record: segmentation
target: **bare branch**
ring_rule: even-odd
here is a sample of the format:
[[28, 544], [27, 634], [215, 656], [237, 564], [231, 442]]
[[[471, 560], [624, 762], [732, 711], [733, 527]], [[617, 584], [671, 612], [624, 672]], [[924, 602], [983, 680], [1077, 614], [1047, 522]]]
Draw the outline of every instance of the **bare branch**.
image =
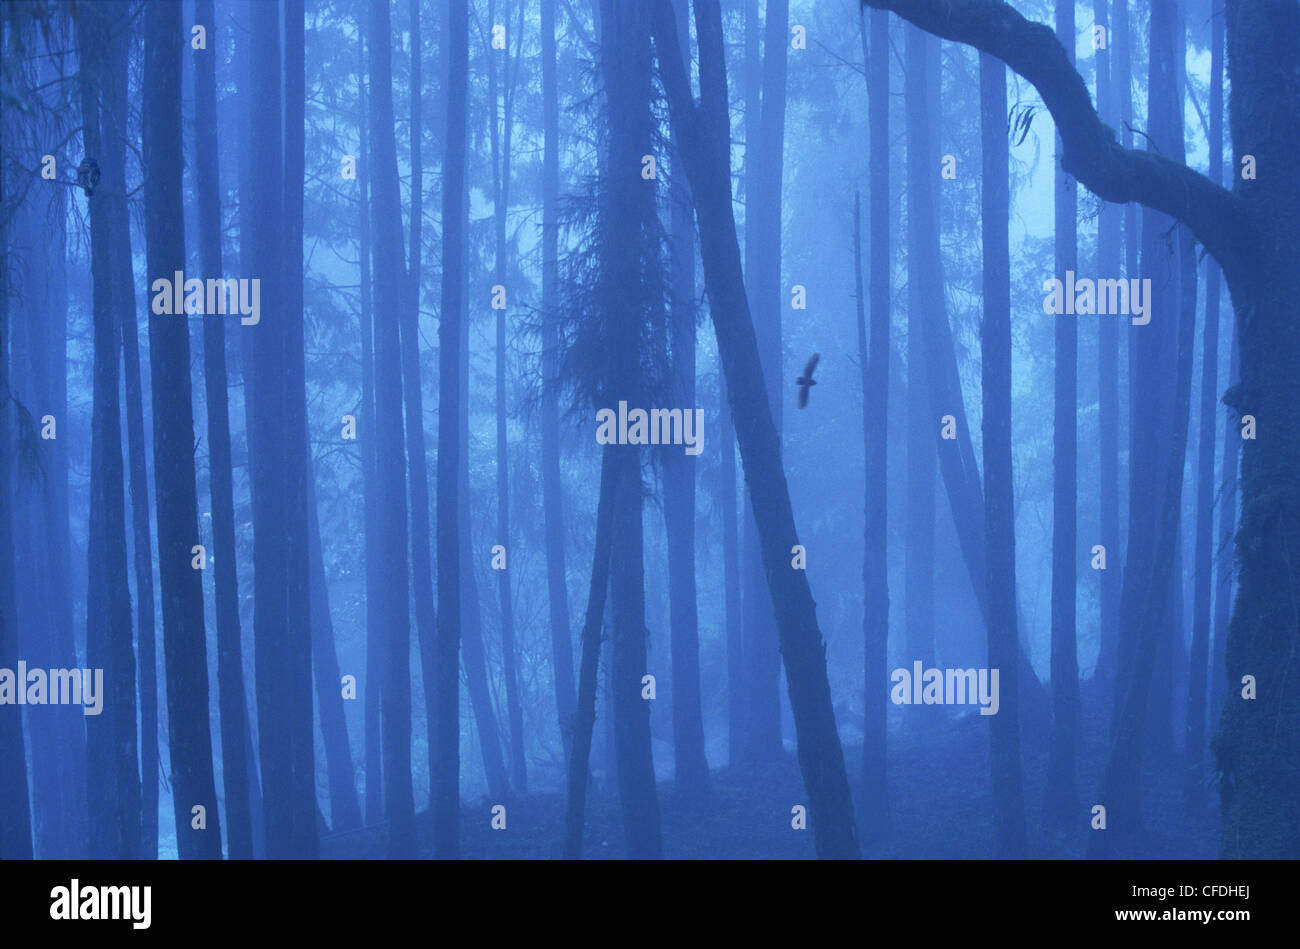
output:
[[1114, 130], [1101, 122], [1085, 84], [1050, 27], [1027, 20], [1006, 3], [995, 0], [861, 0], [867, 6], [892, 11], [918, 27], [941, 38], [972, 46], [998, 58], [1035, 86], [1052, 116], [1063, 144], [1062, 167], [1101, 199], [1117, 203], [1137, 202], [1184, 222], [1229, 275], [1242, 269], [1252, 256], [1253, 234], [1260, 232], [1251, 223], [1252, 216], [1243, 199], [1186, 166], [1153, 152], [1125, 149], [1117, 142]]

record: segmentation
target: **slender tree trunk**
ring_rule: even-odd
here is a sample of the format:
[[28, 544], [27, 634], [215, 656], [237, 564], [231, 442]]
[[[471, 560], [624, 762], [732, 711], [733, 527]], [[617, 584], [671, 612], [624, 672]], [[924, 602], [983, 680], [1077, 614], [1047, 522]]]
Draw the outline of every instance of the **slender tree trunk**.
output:
[[[90, 212], [94, 347], [90, 509], [86, 657], [89, 668], [104, 668], [106, 713], [87, 719], [88, 782], [90, 857], [134, 859], [139, 855], [140, 820], [140, 786], [137, 764], [135, 668], [126, 559], [127, 555], [120, 418], [118, 357], [119, 331], [114, 312], [116, 300], [112, 283], [125, 277], [115, 266], [112, 244], [112, 208], [103, 189], [86, 197]], [[109, 28], [122, 26], [119, 8], [111, 7], [90, 11], [78, 22], [84, 150], [87, 156], [103, 155], [101, 97], [107, 102], [105, 90], [108, 66], [100, 38]]]
[[721, 456], [718, 478], [718, 491], [722, 520], [723, 573], [726, 644], [728, 737], [728, 764], [735, 765], [742, 760], [745, 734], [745, 644], [742, 621], [741, 580], [741, 559], [735, 459], [735, 435], [723, 371], [719, 363], [718, 443]]
[[[754, 301], [753, 313], [773, 419], [779, 440], [782, 429], [782, 308], [781, 257], [782, 181], [785, 128], [787, 56], [790, 43], [788, 0], [769, 0], [765, 9], [761, 87], [761, 110], [755, 143], [755, 182], [752, 233], [747, 230], [747, 249], [751, 235], [754, 243], [746, 287]], [[782, 754], [779, 688], [781, 663], [777, 629], [762, 592], [765, 586], [759, 536], [752, 513], [746, 524], [747, 587], [754, 590], [752, 617], [745, 622], [751, 638], [746, 652], [751, 676], [748, 715], [753, 760], [762, 764]], [[752, 495], [748, 509], [753, 512]]]
[[541, 426], [543, 507], [550, 628], [557, 714], [566, 763], [572, 758], [574, 718], [576, 703], [564, 540], [563, 488], [559, 456], [558, 379], [559, 317], [557, 297], [558, 275], [559, 116], [556, 67], [555, 0], [542, 0], [541, 16], [543, 117], [542, 220], [542, 315], [543, 329]]
[[355, 788], [355, 778], [341, 688], [341, 681], [320, 532], [316, 485], [309, 451], [309, 465], [307, 490], [311, 595], [312, 664], [321, 737], [325, 752], [330, 806], [330, 823], [334, 833], [362, 827], [361, 812]]
[[[1103, 546], [1107, 559], [1106, 569], [1098, 571], [1100, 611], [1100, 652], [1093, 680], [1103, 687], [1095, 694], [1106, 695], [1119, 619], [1119, 599], [1121, 578], [1119, 492], [1119, 357], [1120, 323], [1114, 319], [1099, 319], [1097, 323], [1098, 366], [1099, 484], [1099, 531], [1095, 543]], [[1128, 40], [1110, 35], [1107, 0], [1094, 0], [1094, 24], [1108, 29], [1108, 48], [1094, 51], [1098, 108], [1103, 121], [1119, 127], [1119, 66], [1112, 58], [1111, 51], [1119, 42]], [[1101, 209], [1098, 222], [1097, 266], [1099, 276], [1113, 279], [1120, 278], [1122, 260], [1121, 231], [1124, 209], [1106, 202]], [[1084, 544], [1090, 550], [1093, 544]]]
[[[10, 388], [8, 347], [10, 339], [9, 318], [9, 236], [4, 222], [0, 220], [0, 483], [4, 484], [0, 492], [0, 668], [16, 669], [19, 653], [16, 616], [13, 608], [16, 593], [11, 490], [15, 470], [10, 460], [12, 392]], [[33, 851], [25, 743], [21, 717], [15, 714], [0, 715], [0, 859], [32, 859]], [[6, 205], [4, 163], [0, 161], [0, 204]], [[4, 103], [0, 101], [0, 148], [4, 147]], [[0, 26], [0, 42], [7, 41], [6, 30]], [[93, 107], [85, 121], [88, 126], [94, 118]]]
[[[1163, 617], [1163, 627], [1150, 687], [1146, 746], [1155, 754], [1168, 759], [1175, 756], [1176, 729], [1173, 716], [1178, 681], [1186, 663], [1185, 641], [1186, 637], [1183, 556], [1181, 539], [1175, 547], [1176, 560], [1168, 591], [1168, 605]], [[1185, 163], [1185, 125], [1184, 114], [1185, 88], [1186, 25], [1181, 4], [1175, 4], [1171, 57], [1173, 88], [1172, 92], [1174, 128], [1167, 154], [1178, 163]], [[1175, 284], [1170, 288], [1182, 318], [1195, 319], [1197, 270], [1195, 253], [1190, 232], [1181, 223], [1172, 240], [1177, 256], [1174, 264]], [[1192, 351], [1184, 353], [1180, 350], [1169, 358], [1192, 360]]]
[[[253, 198], [254, 163], [251, 145], [254, 124], [249, 120], [239, 122], [238, 200], [239, 218], [239, 268], [241, 273], [254, 274], [260, 271], [254, 264], [260, 238]], [[244, 708], [245, 728], [245, 769], [248, 773], [253, 853], [254, 859], [266, 859], [266, 843], [265, 812], [259, 761], [260, 749], [254, 733], [255, 717], [246, 700]], [[251, 333], [239, 332], [241, 358], [237, 362], [244, 391], [244, 424], [248, 475], [251, 481], [255, 460], [251, 450], [256, 424], [255, 375], [253, 371], [253, 343]], [[252, 36], [242, 36], [237, 39], [237, 49], [242, 51], [243, 66], [238, 71], [240, 114], [248, 118], [252, 111]], [[251, 0], [247, 0], [240, 8], [244, 17], [251, 22]], [[256, 702], [255, 681], [252, 701]]]
[[[208, 450], [215, 580], [219, 702], [223, 782], [226, 806], [227, 855], [232, 859], [251, 859], [253, 855], [252, 830], [245, 739], [248, 730], [241, 644], [225, 338], [225, 317], [203, 319]], [[201, 267], [206, 279], [223, 277], [219, 172], [218, 168], [215, 57], [209, 50], [194, 51], [195, 101], [194, 125]], [[196, 0], [195, 19], [212, 30], [215, 20], [213, 0]]]
[[587, 605], [581, 641], [581, 656], [573, 739], [573, 751], [568, 763], [565, 828], [563, 851], [564, 859], [579, 859], [581, 855], [591, 747], [596, 715], [595, 709], [600, 655], [601, 632], [609, 583], [610, 557], [614, 499], [617, 473], [612, 457], [612, 448], [602, 449], [601, 471], [594, 550]]
[[[281, 460], [286, 481], [286, 538], [288, 623], [284, 633], [284, 664], [291, 686], [284, 691], [290, 740], [291, 793], [294, 802], [293, 853], [303, 859], [319, 858], [319, 824], [307, 816], [313, 810], [319, 815], [315, 777], [315, 751], [312, 706], [312, 615], [310, 565], [310, 545], [309, 484], [311, 479], [306, 390], [304, 300], [305, 73], [305, 0], [285, 0], [285, 68], [284, 72], [285, 126], [284, 212], [285, 218], [285, 346], [284, 350], [285, 430]], [[328, 603], [319, 604], [327, 613]]]
[[[1077, 642], [1077, 576], [1078, 322], [1070, 316], [1057, 316], [1054, 325], [1055, 347], [1053, 445], [1053, 529], [1051, 585], [1051, 673], [1053, 704], [1053, 723], [1044, 807], [1044, 823], [1051, 828], [1067, 827], [1077, 816], [1078, 804], [1076, 782], [1079, 705]], [[1064, 283], [1067, 271], [1077, 270], [1077, 183], [1057, 165], [1055, 187], [1055, 276]], [[1056, 32], [1072, 65], [1074, 61], [1075, 31], [1074, 0], [1056, 0]]]
[[[359, 229], [360, 308], [362, 363], [362, 431], [361, 445], [364, 501], [366, 617], [367, 621], [364, 702], [365, 773], [365, 819], [369, 827], [381, 821], [384, 811], [381, 722], [381, 705], [383, 680], [382, 585], [384, 581], [379, 568], [379, 493], [377, 469], [377, 424], [374, 389], [373, 320], [371, 301], [370, 177], [368, 121], [369, 114], [366, 71], [363, 64], [358, 73], [360, 104], [360, 171], [358, 181], [360, 225]], [[364, 52], [367, 18], [358, 16], [358, 29]]]
[[[490, 795], [499, 802], [509, 796], [509, 785], [500, 732], [488, 682], [478, 582], [473, 552], [472, 491], [469, 472], [469, 328], [469, 264], [466, 258], [461, 273], [461, 331], [459, 335], [459, 458], [457, 495], [459, 507], [457, 523], [460, 549], [466, 553], [460, 560], [460, 627], [461, 656], [470, 704], [476, 723], [484, 772]], [[470, 192], [467, 177], [462, 179], [461, 222], [462, 234], [469, 235]], [[466, 137], [461, 162], [469, 163], [469, 142]]]
[[[1214, 560], [1215, 447], [1218, 424], [1218, 353], [1220, 338], [1220, 316], [1221, 274], [1213, 258], [1206, 258], [1206, 311], [1203, 338], [1197, 485], [1197, 514], [1195, 539], [1193, 628], [1186, 713], [1184, 799], [1195, 804], [1205, 801], [1206, 777], [1204, 769], [1211, 619], [1211, 592], [1215, 585]], [[1211, 182], [1222, 184], [1224, 11], [1220, 2], [1212, 4], [1211, 27], [1211, 69], [1209, 115], [1208, 171]], [[1225, 441], [1225, 460], [1230, 448]], [[1227, 600], [1220, 583], [1220, 596]]]
[[[183, 859], [221, 857], [221, 836], [213, 771], [201, 575], [191, 567], [192, 548], [199, 536], [196, 492], [188, 330], [186, 316], [150, 314], [149, 326], [155, 467], [161, 591], [172, 784], [179, 856]], [[145, 48], [143, 78], [143, 163], [148, 285], [184, 270], [184, 247], [181, 138], [181, 51], [183, 42], [180, 6], [161, 5], [145, 9]], [[194, 807], [206, 809], [206, 827], [196, 827]]]
[[385, 636], [382, 724], [385, 804], [389, 825], [388, 852], [391, 857], [415, 856], [414, 804], [411, 783], [411, 738], [409, 581], [407, 554], [407, 507], [403, 460], [403, 408], [399, 326], [405, 280], [393, 108], [390, 0], [372, 3], [369, 20], [371, 93], [370, 128], [372, 159], [376, 171], [373, 180], [372, 228], [375, 239], [375, 401], [377, 445], [377, 468], [380, 503], [377, 520], [381, 571], [384, 578], [381, 621]]
[[[1094, 677], [1101, 695], [1111, 694], [1115, 689], [1120, 660], [1122, 616], [1121, 608], [1123, 573], [1128, 553], [1120, 523], [1123, 488], [1117, 469], [1114, 480], [1113, 533], [1106, 533], [1107, 518], [1111, 516], [1105, 493], [1110, 480], [1111, 459], [1118, 458], [1120, 393], [1118, 340], [1108, 346], [1105, 341], [1110, 323], [1102, 320], [1099, 372], [1108, 372], [1108, 362], [1113, 356], [1116, 364], [1115, 398], [1116, 402], [1115, 449], [1108, 452], [1107, 406], [1101, 403], [1102, 513], [1103, 542], [1107, 555], [1107, 569], [1102, 574], [1102, 621], [1098, 662]], [[1108, 31], [1108, 45], [1115, 54], [1110, 63], [1110, 111], [1101, 113], [1103, 120], [1113, 123], [1125, 148], [1131, 148], [1133, 143], [1133, 119], [1131, 86], [1133, 37], [1129, 30], [1128, 0], [1112, 0], [1113, 25]], [[1106, 228], [1109, 214], [1121, 214], [1123, 222], [1123, 262], [1125, 278], [1139, 278], [1139, 216], [1137, 203], [1129, 203], [1121, 209], [1108, 205], [1103, 209], [1101, 223]], [[1125, 333], [1128, 341], [1125, 374], [1131, 386], [1135, 378], [1138, 336]], [[1129, 392], [1129, 450], [1132, 458], [1134, 400]], [[1098, 92], [1098, 104], [1104, 108], [1106, 103]], [[1104, 385], [1100, 396], [1110, 399]], [[1115, 336], [1121, 335], [1116, 325]]]
[[780, 454], [780, 442], [771, 413], [743, 282], [740, 251], [730, 199], [727, 87], [720, 10], [717, 0], [700, 0], [695, 9], [699, 48], [702, 103], [694, 105], [671, 10], [665, 0], [653, 0], [655, 41], [659, 52], [660, 74], [668, 94], [673, 132], [680, 142], [694, 196], [706, 287], [747, 480], [753, 497], [763, 544], [763, 557], [777, 619], [797, 737], [798, 756], [808, 796], [817, 854], [825, 858], [860, 857], [850, 791], [831, 701], [824, 647], [806, 572], [790, 569], [789, 550], [798, 541]]
[[[1143, 209], [1142, 274], [1152, 280], [1151, 326], [1134, 328], [1137, 346], [1137, 376], [1148, 393], [1134, 419], [1129, 540], [1122, 590], [1120, 660], [1111, 747], [1099, 794], [1107, 809], [1108, 831], [1090, 838], [1089, 854], [1106, 856], [1119, 841], [1131, 841], [1141, 826], [1141, 748], [1150, 721], [1160, 711], [1152, 705], [1161, 700], [1151, 687], [1161, 642], [1168, 634], [1163, 615], [1168, 606], [1179, 519], [1188, 407], [1190, 400], [1190, 347], [1194, 335], [1177, 297], [1178, 267], [1162, 236], [1170, 232], [1174, 222], [1151, 209]], [[1181, 132], [1175, 98], [1177, 87], [1173, 64], [1176, 12], [1171, 0], [1153, 0], [1150, 29], [1149, 132], [1154, 148], [1176, 155]], [[1171, 393], [1167, 380], [1173, 374], [1178, 378]], [[1182, 388], [1184, 372], [1187, 377], [1187, 394]]]
[[459, 658], [461, 626], [461, 579], [458, 482], [461, 444], [460, 359], [466, 235], [463, 230], [468, 70], [468, 0], [450, 0], [445, 46], [448, 63], [447, 118], [442, 188], [442, 281], [439, 326], [439, 408], [437, 479], [437, 541], [438, 605], [436, 684], [437, 734], [433, 746], [435, 772], [433, 810], [434, 857], [453, 858], [459, 855]]
[[[1238, 464], [1241, 445], [1241, 426], [1238, 414], [1228, 409], [1226, 416], [1221, 502], [1218, 530], [1219, 542], [1216, 551], [1217, 588], [1216, 595], [1213, 655], [1211, 664], [1209, 721], [1213, 724], [1220, 720], [1229, 689], [1226, 677], [1226, 649], [1233, 598], [1234, 577], [1236, 572], [1233, 551], [1237, 526]], [[1239, 384], [1239, 332], [1234, 320], [1230, 325], [1231, 345], [1229, 389]]]
[[1000, 668], [1000, 708], [990, 724], [990, 738], [996, 855], [1002, 858], [1025, 857], [1026, 839], [1023, 781], [1020, 758], [1017, 612], [1015, 574], [1014, 488], [1011, 437], [1011, 314], [1009, 238], [1009, 159], [1005, 65], [994, 57], [980, 53], [981, 150], [983, 188], [981, 198], [984, 314], [981, 337], [983, 411], [982, 415], [988, 615], [988, 658], [990, 668]]
[[[668, 541], [668, 565], [673, 739], [676, 791], [697, 798], [708, 786], [709, 774], [702, 717], [695, 554], [696, 458], [670, 448], [663, 456], [664, 515]], [[674, 145], [669, 186], [670, 218], [670, 319], [669, 334], [672, 359], [673, 390], [684, 413], [692, 411], [696, 401], [695, 375], [696, 362], [694, 221], [688, 182], [679, 153]], [[675, 3], [679, 35], [689, 35], [686, 0]]]
[[[744, 162], [745, 228], [744, 269], [747, 293], [756, 292], [753, 282], [759, 268], [761, 181], [760, 142], [762, 75], [762, 33], [758, 0], [745, 0], [744, 59], [744, 119], [745, 139]], [[743, 584], [742, 615], [740, 624], [741, 646], [736, 652], [743, 662], [739, 701], [741, 723], [739, 758], [748, 765], [755, 766], [758, 746], [754, 723], [750, 712], [756, 687], [756, 663], [755, 656], [757, 631], [766, 613], [765, 579], [763, 575], [761, 555], [756, 542], [756, 527], [748, 486], [742, 483], [740, 554], [739, 568]], [[729, 420], [734, 432], [734, 419]]]
[[864, 531], [864, 607], [865, 681], [862, 821], [864, 834], [869, 840], [887, 837], [892, 829], [887, 771], [887, 738], [888, 626], [889, 622], [887, 497], [888, 411], [892, 285], [892, 247], [890, 231], [889, 64], [888, 14], [878, 10], [871, 13], [869, 46], [866, 11], [860, 11], [869, 94], [870, 180], [869, 202], [870, 252], [869, 275], [870, 335], [862, 308], [864, 300], [861, 277], [860, 222], [855, 222], [855, 261], [858, 277], [859, 357], [863, 374], [865, 524]]
[[[926, 310], [942, 300], [934, 267], [939, 242], [933, 180], [937, 171], [932, 160], [928, 111], [928, 37], [919, 29], [906, 25], [906, 56], [905, 99], [907, 112], [908, 226], [907, 276], [908, 280], [907, 336], [908, 342], [907, 383], [907, 433], [906, 554], [904, 604], [907, 651], [912, 661], [920, 661], [926, 669], [934, 664], [933, 600], [935, 504], [935, 430], [940, 422], [931, 404], [924, 336], [933, 321], [926, 318]], [[908, 708], [903, 721], [912, 729], [921, 723], [921, 709]]]
[[138, 856], [156, 860], [158, 829], [158, 727], [153, 572], [142, 389], [129, 218], [126, 199], [126, 175], [128, 58], [131, 35], [126, 5], [115, 6], [115, 22], [109, 35], [103, 85], [103, 191], [109, 210], [114, 306], [120, 324], [126, 401], [129, 486], [132, 515], [132, 539], [136, 593], [136, 626], [139, 700], [140, 706], [141, 826]]
[[[436, 734], [434, 697], [436, 618], [429, 513], [428, 467], [426, 459], [423, 400], [419, 348], [423, 206], [422, 121], [422, 55], [420, 35], [419, 0], [410, 3], [412, 57], [411, 62], [411, 184], [409, 299], [400, 309], [399, 318], [404, 404], [407, 469], [411, 506], [410, 533], [413, 596], [424, 689], [427, 735]], [[430, 768], [430, 795], [433, 796], [433, 772]]]
[[[1170, 579], [1173, 575], [1181, 504], [1191, 385], [1191, 353], [1194, 342], [1194, 311], [1183, 306], [1177, 333], [1178, 354], [1173, 425], [1165, 459], [1153, 571], [1141, 594], [1142, 600], [1135, 628], [1149, 632], [1135, 643], [1133, 675], [1120, 678], [1126, 687], [1117, 710], [1115, 735], [1102, 779], [1099, 800], [1106, 802], [1108, 831], [1090, 836], [1088, 854], [1093, 859], [1111, 854], [1117, 830], [1127, 840], [1141, 827], [1140, 802], [1140, 762], [1143, 728], [1149, 702], [1148, 685], [1159, 648], [1159, 637], [1150, 632], [1161, 628], [1161, 614], [1168, 602]], [[1162, 22], [1162, 12], [1158, 9], [1153, 14], [1153, 34]]]
[[470, 702], [478, 732], [479, 746], [489, 793], [496, 801], [504, 800], [509, 794], [509, 784], [499, 728], [488, 681], [478, 584], [472, 554], [473, 548], [472, 512], [468, 457], [468, 382], [469, 364], [468, 343], [469, 329], [467, 304], [463, 304], [463, 331], [461, 335], [460, 446], [460, 468], [458, 472], [460, 509], [458, 521], [461, 549], [467, 553], [461, 560], [461, 599], [462, 659]]
[[[496, 375], [495, 398], [497, 526], [497, 543], [506, 550], [506, 568], [497, 571], [504, 676], [510, 732], [510, 780], [515, 793], [526, 793], [527, 785], [521, 706], [518, 693], [514, 621], [509, 569], [510, 544], [508, 454], [506, 393], [506, 304], [496, 308]], [[495, 240], [494, 276], [496, 285], [507, 291], [507, 249], [506, 227], [509, 198], [511, 147], [511, 97], [509, 75], [503, 82], [498, 79], [497, 50], [488, 53], [489, 86], [492, 114], [490, 130]], [[501, 22], [509, 22], [509, 4], [504, 1]], [[498, 22], [489, 3], [489, 22]], [[508, 48], [499, 52], [509, 62]], [[503, 107], [498, 117], [498, 103], [503, 99]]]

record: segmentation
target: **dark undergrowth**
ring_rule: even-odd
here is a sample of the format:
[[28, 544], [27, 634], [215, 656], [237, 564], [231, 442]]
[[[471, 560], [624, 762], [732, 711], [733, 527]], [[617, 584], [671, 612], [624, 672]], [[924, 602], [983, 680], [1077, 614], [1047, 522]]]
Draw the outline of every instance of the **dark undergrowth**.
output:
[[[953, 718], [947, 709], [925, 709], [931, 720], [910, 734], [891, 730], [888, 773], [891, 832], [887, 839], [863, 842], [864, 857], [887, 859], [980, 859], [994, 856], [987, 719], [971, 712]], [[764, 769], [715, 768], [709, 792], [704, 798], [684, 799], [670, 781], [660, 781], [658, 789], [666, 858], [809, 859], [815, 857], [812, 831], [792, 829], [792, 806], [807, 803], [795, 756], [789, 754]], [[1207, 783], [1202, 805], [1185, 806], [1180, 760], [1157, 749], [1144, 758], [1143, 831], [1133, 839], [1113, 841], [1116, 858], [1215, 858], [1220, 830], [1215, 792]], [[1030, 858], [1082, 859], [1091, 833], [1090, 823], [1097, 787], [1105, 763], [1107, 726], [1105, 713], [1087, 714], [1103, 704], [1085, 700], [1079, 763], [1077, 827], [1045, 831], [1040, 818], [1047, 759], [1044, 735], [1025, 734], [1023, 755]], [[544, 791], [507, 800], [506, 830], [492, 830], [491, 801], [462, 809], [461, 855], [473, 859], [546, 859], [560, 856], [565, 802], [563, 793]], [[586, 858], [623, 858], [625, 853], [616, 783], [589, 795], [583, 853]], [[382, 827], [324, 838], [321, 855], [337, 859], [384, 857], [385, 837]], [[426, 811], [417, 820], [420, 856], [431, 856], [431, 821]], [[861, 772], [861, 747], [846, 747], [846, 764], [857, 795]]]

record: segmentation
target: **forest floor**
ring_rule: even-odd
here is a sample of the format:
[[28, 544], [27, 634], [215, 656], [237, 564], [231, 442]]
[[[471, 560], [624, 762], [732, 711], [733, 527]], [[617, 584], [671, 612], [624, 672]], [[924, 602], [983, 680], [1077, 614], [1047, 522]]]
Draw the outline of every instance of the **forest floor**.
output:
[[[988, 727], [978, 714], [957, 717], [937, 716], [930, 729], [911, 736], [890, 730], [888, 777], [893, 834], [886, 840], [863, 845], [865, 857], [888, 859], [979, 859], [994, 856]], [[683, 800], [670, 780], [657, 783], [666, 858], [810, 859], [815, 856], [811, 832], [791, 829], [791, 808], [807, 802], [797, 761], [790, 753], [760, 772], [727, 767], [714, 770], [708, 800]], [[1198, 810], [1184, 806], [1178, 759], [1156, 755], [1144, 761], [1143, 810], [1147, 828], [1139, 841], [1115, 854], [1121, 858], [1208, 859], [1217, 856], [1219, 825], [1216, 790], [1207, 787], [1206, 805]], [[563, 793], [544, 790], [507, 801], [507, 829], [491, 830], [490, 803], [462, 809], [461, 855], [473, 859], [541, 859], [558, 857], [563, 833], [565, 799]], [[1044, 736], [1025, 735], [1023, 758], [1030, 858], [1082, 858], [1090, 830], [1092, 800], [1106, 757], [1106, 721], [1090, 721], [1086, 711], [1101, 704], [1085, 701], [1080, 733], [1079, 828], [1072, 832], [1044, 833], [1040, 821], [1047, 757]], [[602, 792], [589, 794], [583, 857], [622, 858], [625, 854], [616, 782]], [[378, 858], [384, 856], [385, 840], [382, 829], [368, 829], [322, 840], [322, 855], [327, 858]], [[846, 764], [857, 798], [861, 771], [861, 746], [845, 747]], [[420, 856], [431, 856], [431, 822], [426, 812], [417, 816]]]

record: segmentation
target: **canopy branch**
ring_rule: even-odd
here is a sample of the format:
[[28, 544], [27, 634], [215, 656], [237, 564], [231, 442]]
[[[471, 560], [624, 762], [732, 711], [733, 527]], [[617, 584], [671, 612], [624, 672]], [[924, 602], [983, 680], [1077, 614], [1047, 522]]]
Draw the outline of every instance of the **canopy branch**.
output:
[[892, 11], [928, 33], [973, 47], [998, 58], [1035, 87], [1053, 117], [1063, 144], [1062, 167], [1101, 199], [1118, 203], [1137, 202], [1184, 222], [1229, 275], [1249, 261], [1252, 229], [1248, 207], [1239, 197], [1190, 168], [1154, 152], [1125, 149], [1118, 142], [1114, 131], [1100, 120], [1085, 82], [1070, 62], [1065, 50], [1049, 26], [1027, 20], [1007, 3], [996, 0], [862, 0], [865, 6]]

